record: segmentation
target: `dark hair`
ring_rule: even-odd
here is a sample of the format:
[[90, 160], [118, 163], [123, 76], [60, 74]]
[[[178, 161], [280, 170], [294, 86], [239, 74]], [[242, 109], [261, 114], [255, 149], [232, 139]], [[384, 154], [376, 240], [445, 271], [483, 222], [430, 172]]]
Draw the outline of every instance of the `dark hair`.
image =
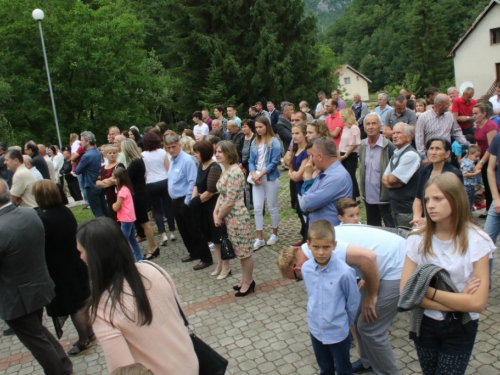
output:
[[123, 186], [126, 186], [130, 191], [133, 196], [134, 192], [133, 186], [128, 173], [126, 169], [122, 167], [118, 167], [114, 169], [113, 176], [117, 181], [117, 188], [118, 192]]
[[185, 129], [184, 134], [186, 136], [190, 137], [194, 140], [196, 141], [196, 139], [194, 133], [192, 129]]
[[254, 112], [258, 112], [257, 108], [255, 106], [251, 106], [249, 109]]
[[329, 99], [329, 100], [331, 103], [331, 105], [336, 107], [337, 109], [338, 107], [338, 101], [333, 99]]
[[402, 95], [398, 95], [395, 99], [394, 103], [404, 103], [407, 99], [406, 97]]
[[144, 134], [148, 133], [152, 128], [153, 130], [153, 127], [151, 126], [146, 126], [144, 129]]
[[176, 124], [179, 135], [180, 134], [181, 134], [188, 128], [188, 124], [184, 121], [180, 121]]
[[353, 208], [358, 207], [358, 205], [356, 201], [351, 198], [342, 198], [338, 200], [337, 204], [337, 208], [338, 214], [343, 216], [345, 214], [345, 210], [349, 208]]
[[245, 125], [249, 127], [253, 134], [254, 132], [255, 134], [255, 124], [254, 120], [250, 119], [244, 119], [241, 126]]
[[262, 102], [260, 101], [256, 101], [255, 104], [256, 107], [258, 105], [263, 106]]
[[325, 92], [324, 91], [320, 91], [316, 94], [319, 95], [325, 95]]
[[161, 140], [155, 132], [151, 131], [147, 133], [146, 133], [143, 138], [143, 150], [146, 151], [153, 151], [157, 149], [161, 148]]
[[6, 152], [8, 148], [6, 143], [2, 142], [0, 142], [0, 150], [5, 152], [5, 150]]
[[430, 87], [426, 89], [425, 92], [426, 97], [428, 97], [436, 93], [437, 92], [439, 92], [439, 89], [435, 87]]
[[299, 114], [301, 117], [301, 121], [307, 122], [307, 113], [299, 110], [300, 111], [297, 111], [293, 114]]
[[407, 108], [413, 111], [415, 111], [415, 100], [409, 99], [407, 99]]
[[435, 137], [431, 138], [427, 141], [425, 146], [426, 150], [428, 150], [433, 142], [436, 141], [441, 141], [443, 145], [446, 152], [453, 150], [450, 142], [448, 139], [439, 137]]
[[216, 109], [220, 112], [223, 113], [224, 113], [224, 109], [222, 105], [217, 105], [213, 108]]
[[50, 149], [53, 153], [55, 156], [58, 152], [57, 149], [54, 145], [50, 145], [49, 147]]
[[222, 139], [223, 137], [223, 135], [221, 131], [216, 129], [212, 129], [209, 133], [209, 135], [212, 135], [218, 137]]
[[476, 144], [477, 142], [472, 134], [467, 134], [463, 137], [467, 138], [465, 139], [472, 144]]
[[214, 136], [212, 137], [208, 140], [212, 145], [217, 145], [221, 140], [222, 139], [216, 136]]
[[35, 182], [32, 186], [32, 192], [35, 198], [36, 202], [38, 206], [41, 210], [46, 210], [52, 208], [57, 207], [62, 205], [62, 200], [61, 195], [57, 186], [54, 182], [50, 180], [45, 179]]
[[155, 125], [155, 126], [159, 128], [160, 130], [160, 134], [164, 134], [168, 129], [168, 127], [166, 123], [164, 122], [160, 122]]
[[236, 109], [236, 106], [231, 104], [227, 104], [229, 105], [226, 105], [226, 108], [231, 108]]
[[477, 103], [474, 107], [474, 108], [478, 108], [481, 112], [482, 113], [486, 114], [487, 119], [493, 115], [493, 108], [492, 104], [488, 101], [489, 102], [483, 102]]
[[121, 134], [123, 136], [126, 138], [129, 138], [129, 130], [123, 130]]
[[139, 143], [141, 140], [140, 134], [138, 130], [134, 128], [132, 128], [128, 130], [130, 131], [128, 132], [132, 132], [134, 136], [134, 140], [136, 144], [140, 144]]
[[200, 156], [202, 162], [205, 162], [211, 159], [213, 155], [214, 150], [213, 146], [211, 142], [207, 140], [203, 140], [195, 143], [195, 144], [192, 151], [197, 152], [201, 155]]
[[31, 142], [28, 142], [25, 147], [26, 147], [26, 149], [30, 150], [34, 153], [32, 154], [39, 154], [39, 150], [37, 145]]
[[[85, 249], [91, 289], [91, 295], [87, 303], [87, 307], [91, 307], [91, 323], [95, 322], [99, 304], [104, 293], [109, 293], [108, 297], [102, 302], [106, 307], [110, 301], [109, 312], [109, 322], [113, 328], [113, 317], [118, 303], [123, 314], [131, 321], [141, 326], [151, 324], [153, 318], [152, 311], [143, 282], [142, 277], [136, 267], [134, 257], [127, 240], [117, 223], [110, 218], [102, 217], [88, 221], [78, 227], [77, 234], [77, 242]], [[131, 316], [131, 311], [124, 306], [122, 300], [124, 281], [128, 283], [136, 306], [137, 316]]]
[[16, 149], [10, 149], [7, 151], [7, 155], [8, 155], [10, 159], [17, 159], [21, 164], [24, 162], [22, 152]]
[[200, 120], [202, 120], [203, 117], [201, 111], [195, 111], [192, 116], [192, 117], [197, 118]]

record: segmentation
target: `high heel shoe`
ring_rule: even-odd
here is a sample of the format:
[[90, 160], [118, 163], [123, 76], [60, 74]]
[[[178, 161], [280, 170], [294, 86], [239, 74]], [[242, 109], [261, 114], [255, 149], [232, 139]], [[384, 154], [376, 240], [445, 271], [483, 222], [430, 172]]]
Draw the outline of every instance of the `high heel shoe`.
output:
[[253, 280], [249, 287], [247, 291], [245, 292], [241, 292], [241, 288], [235, 295], [235, 297], [242, 297], [246, 296], [252, 292], [254, 292], [254, 291], [256, 284]]
[[150, 260], [159, 256], [160, 252], [160, 248], [158, 246], [153, 253], [149, 252], [143, 257], [143, 260]]
[[242, 287], [238, 285], [234, 285], [236, 286], [233, 286], [233, 290], [235, 291], [239, 291], [241, 288]]
[[231, 275], [231, 271], [229, 268], [229, 270], [226, 274], [222, 274], [222, 272], [217, 278], [217, 280], [222, 280], [226, 278], [230, 275]]
[[222, 267], [219, 268], [218, 266], [211, 274], [211, 276], [216, 276], [220, 274], [222, 270]]

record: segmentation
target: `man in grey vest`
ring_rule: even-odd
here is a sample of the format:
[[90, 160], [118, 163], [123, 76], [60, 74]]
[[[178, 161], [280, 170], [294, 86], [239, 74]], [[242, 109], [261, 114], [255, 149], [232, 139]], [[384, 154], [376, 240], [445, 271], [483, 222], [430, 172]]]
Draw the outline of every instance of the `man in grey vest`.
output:
[[9, 190], [6, 182], [0, 178], [0, 318], [4, 319], [23, 344], [32, 354], [42, 367], [45, 374], [62, 375], [72, 374], [72, 364], [59, 342], [42, 324], [43, 308], [55, 297], [54, 284], [48, 272], [45, 257], [44, 227], [35, 210], [31, 208], [17, 207], [11, 203]]
[[397, 123], [393, 129], [393, 144], [397, 147], [386, 169], [382, 178], [382, 183], [389, 191], [389, 200], [396, 228], [397, 227], [406, 227], [411, 228], [410, 222], [413, 218], [412, 209], [413, 202], [418, 190], [419, 180], [420, 157], [417, 152], [411, 145], [414, 134], [412, 126], [404, 123]]

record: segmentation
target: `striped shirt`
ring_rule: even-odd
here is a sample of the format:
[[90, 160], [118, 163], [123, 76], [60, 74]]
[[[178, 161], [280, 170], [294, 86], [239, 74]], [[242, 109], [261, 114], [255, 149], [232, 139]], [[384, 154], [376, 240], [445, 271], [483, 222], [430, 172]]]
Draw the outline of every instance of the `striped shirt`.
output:
[[451, 112], [446, 112], [441, 115], [437, 115], [435, 111], [432, 109], [425, 112], [418, 118], [415, 133], [415, 137], [417, 152], [424, 158], [426, 158], [426, 150], [425, 145], [428, 139], [438, 137], [445, 138], [451, 141], [452, 136], [459, 144], [463, 144], [467, 142], [460, 127]]

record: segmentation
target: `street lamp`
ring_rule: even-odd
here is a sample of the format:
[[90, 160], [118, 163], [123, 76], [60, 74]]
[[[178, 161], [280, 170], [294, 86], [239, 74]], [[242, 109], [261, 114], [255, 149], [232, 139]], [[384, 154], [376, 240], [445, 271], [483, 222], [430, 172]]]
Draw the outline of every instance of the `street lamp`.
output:
[[33, 18], [38, 22], [39, 27], [44, 58], [47, 75], [48, 83], [50, 94], [56, 127], [59, 144], [59, 149], [62, 150], [62, 145], [57, 115], [51, 81], [49, 67], [47, 57], [44, 40], [42, 26], [42, 21], [44, 17], [44, 12], [40, 9], [34, 9], [32, 13]]

